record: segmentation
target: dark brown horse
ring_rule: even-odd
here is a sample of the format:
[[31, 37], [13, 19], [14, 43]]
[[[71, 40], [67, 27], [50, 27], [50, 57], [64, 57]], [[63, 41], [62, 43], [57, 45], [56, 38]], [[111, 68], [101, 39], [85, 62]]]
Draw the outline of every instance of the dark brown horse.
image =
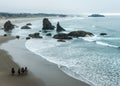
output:
[[11, 70], [11, 74], [14, 75], [15, 73], [15, 69], [13, 67]]
[[24, 71], [26, 75], [28, 72], [28, 70], [26, 66]]

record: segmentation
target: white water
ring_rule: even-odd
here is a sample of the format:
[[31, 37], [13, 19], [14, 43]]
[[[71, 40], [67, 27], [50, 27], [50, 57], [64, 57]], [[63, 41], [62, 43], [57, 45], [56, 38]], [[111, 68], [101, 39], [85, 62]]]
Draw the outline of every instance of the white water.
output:
[[[59, 68], [67, 74], [75, 78], [86, 82], [90, 84], [92, 83], [96, 86], [120, 86], [120, 57], [120, 53], [119, 49], [120, 43], [119, 29], [119, 24], [120, 20], [117, 20], [118, 18], [113, 19], [109, 18], [59, 18], [55, 19], [50, 20], [55, 26], [56, 22], [60, 21], [60, 24], [67, 30], [66, 33], [70, 31], [77, 30], [82, 30], [89, 31], [95, 34], [97, 34], [96, 35], [92, 37], [88, 37], [74, 38], [73, 40], [69, 40], [65, 42], [57, 42], [57, 40], [50, 37], [46, 37], [44, 33], [40, 33], [43, 37], [43, 39], [32, 39], [27, 41], [25, 45], [27, 49], [28, 49], [36, 54], [41, 56], [45, 59], [58, 65]], [[19, 28], [13, 31], [12, 35], [14, 35], [27, 36], [29, 32], [30, 33], [38, 32], [42, 27], [41, 21], [37, 21], [33, 22], [32, 30], [22, 30]], [[100, 36], [99, 33], [101, 32], [106, 32], [110, 35], [104, 36]], [[50, 32], [54, 34], [56, 33], [54, 32]], [[22, 23], [20, 26], [23, 25]]]

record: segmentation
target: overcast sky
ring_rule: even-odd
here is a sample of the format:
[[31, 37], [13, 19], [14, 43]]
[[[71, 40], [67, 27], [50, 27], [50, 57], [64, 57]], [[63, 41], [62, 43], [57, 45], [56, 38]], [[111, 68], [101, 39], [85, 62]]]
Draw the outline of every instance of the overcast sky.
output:
[[120, 0], [0, 0], [0, 11], [3, 12], [14, 12], [12, 13], [19, 12], [26, 12], [43, 13], [62, 13], [73, 14], [90, 13], [120, 13]]

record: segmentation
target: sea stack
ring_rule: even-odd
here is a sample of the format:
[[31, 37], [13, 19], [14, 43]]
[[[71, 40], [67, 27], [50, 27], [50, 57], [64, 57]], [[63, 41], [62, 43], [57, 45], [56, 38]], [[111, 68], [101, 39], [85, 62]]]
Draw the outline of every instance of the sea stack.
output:
[[59, 22], [57, 23], [57, 27], [56, 31], [58, 32], [65, 31], [65, 29], [64, 28], [60, 26]]
[[48, 18], [44, 18], [43, 21], [43, 26], [42, 30], [54, 30], [55, 27], [52, 25]]
[[10, 22], [12, 21], [7, 20], [9, 21], [5, 22], [4, 27], [4, 31], [8, 31], [13, 29], [14, 27], [14, 25]]
[[27, 25], [24, 26], [22, 26], [21, 29], [30, 29], [32, 28]]

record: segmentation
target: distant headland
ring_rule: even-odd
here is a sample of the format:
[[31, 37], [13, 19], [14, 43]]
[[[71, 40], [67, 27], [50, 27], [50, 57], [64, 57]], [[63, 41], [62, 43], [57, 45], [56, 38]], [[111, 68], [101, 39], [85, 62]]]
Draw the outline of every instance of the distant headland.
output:
[[98, 14], [93, 14], [91, 15], [87, 16], [89, 17], [106, 17], [104, 15]]
[[54, 14], [40, 13], [8, 13], [0, 12], [0, 18], [16, 18], [21, 17], [19, 18], [24, 17], [67, 17], [69, 15], [61, 14]]

